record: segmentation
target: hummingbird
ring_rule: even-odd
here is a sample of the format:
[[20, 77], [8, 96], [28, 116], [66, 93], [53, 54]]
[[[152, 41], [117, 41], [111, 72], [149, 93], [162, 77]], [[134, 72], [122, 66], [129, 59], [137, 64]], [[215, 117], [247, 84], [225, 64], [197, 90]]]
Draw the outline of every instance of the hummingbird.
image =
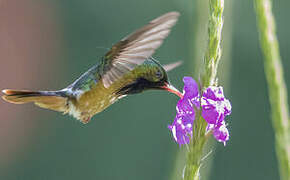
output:
[[4, 95], [2, 97], [5, 101], [16, 104], [33, 103], [39, 107], [56, 111], [71, 115], [86, 125], [94, 115], [104, 110], [118, 100], [128, 95], [140, 93], [146, 90], [154, 89], [159, 90], [165, 90], [182, 97], [182, 95], [174, 86], [170, 84], [168, 77], [167, 72], [181, 64], [181, 61], [163, 66], [156, 60], [152, 56], [155, 51], [163, 42], [170, 32], [171, 28], [176, 24], [179, 16], [179, 12], [169, 12], [149, 22], [148, 24], [137, 30], [112, 46], [110, 50], [103, 56], [99, 62], [82, 75], [75, 81], [64, 89], [53, 91], [40, 91], [18, 90], [6, 89], [2, 91]]

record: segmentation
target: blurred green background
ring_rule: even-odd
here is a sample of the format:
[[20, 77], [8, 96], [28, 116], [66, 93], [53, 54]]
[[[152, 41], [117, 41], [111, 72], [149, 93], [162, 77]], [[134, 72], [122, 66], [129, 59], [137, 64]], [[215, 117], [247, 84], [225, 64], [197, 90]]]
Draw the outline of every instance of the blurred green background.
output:
[[[182, 76], [193, 75], [198, 79], [199, 66], [206, 46], [207, 0], [148, 0], [144, 1], [128, 0], [46, 0], [0, 0], [0, 89], [10, 88], [40, 90], [60, 89], [68, 85], [95, 63], [114, 43], [154, 18], [169, 11], [179, 11], [181, 15], [179, 21], [168, 38], [154, 56], [163, 64], [183, 59], [184, 65], [169, 74], [172, 83], [182, 90]], [[178, 151], [186, 151], [186, 147], [179, 147], [174, 141], [166, 125], [172, 122], [175, 115], [175, 106], [178, 98], [168, 93], [159, 91], [150, 91], [123, 99], [94, 117], [89, 124], [84, 125], [70, 117], [29, 105], [18, 106], [0, 101], [0, 180], [77, 180], [81, 179], [120, 180], [169, 180], [175, 170]], [[210, 173], [203, 173], [203, 179], [218, 180], [258, 180], [275, 180], [279, 178], [275, 153], [273, 132], [270, 121], [269, 106], [261, 52], [259, 48], [253, 4], [252, 0], [233, 1], [225, 1], [225, 22], [223, 34], [223, 54], [219, 71], [220, 83], [225, 86], [225, 94], [232, 101], [233, 113], [228, 119], [231, 138], [225, 148], [221, 143], [209, 145], [213, 151], [202, 166], [202, 171], [206, 172], [210, 167]], [[273, 10], [276, 18], [278, 35], [287, 84], [290, 88], [290, 63], [287, 59], [290, 55], [290, 36], [289, 10], [290, 0], [274, 1]], [[182, 165], [176, 175], [181, 177]]]

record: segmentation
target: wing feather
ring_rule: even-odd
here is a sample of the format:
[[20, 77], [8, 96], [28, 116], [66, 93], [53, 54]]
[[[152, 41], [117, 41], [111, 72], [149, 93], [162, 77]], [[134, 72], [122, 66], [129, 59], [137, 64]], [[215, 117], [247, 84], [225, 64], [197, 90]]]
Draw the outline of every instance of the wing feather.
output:
[[146, 59], [150, 58], [158, 47], [162, 44], [163, 40], [167, 37], [170, 32], [170, 29], [176, 24], [179, 14], [178, 12], [169, 12], [153, 20], [148, 24], [126, 37], [119, 42], [114, 45], [111, 49], [105, 56], [105, 71], [102, 77], [103, 84], [107, 88], [113, 83], [125, 74], [129, 72], [139, 65], [143, 63]]

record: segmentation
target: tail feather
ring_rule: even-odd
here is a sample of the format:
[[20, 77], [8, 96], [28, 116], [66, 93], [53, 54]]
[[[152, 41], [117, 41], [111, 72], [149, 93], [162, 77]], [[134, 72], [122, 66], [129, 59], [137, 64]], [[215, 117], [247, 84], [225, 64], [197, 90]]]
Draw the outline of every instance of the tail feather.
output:
[[17, 90], [13, 90], [7, 89], [2, 91], [4, 94], [2, 97], [5, 101], [16, 104], [21, 104], [33, 102], [36, 105], [42, 108], [49, 109], [62, 112], [66, 112], [68, 109], [68, 98], [64, 96], [58, 91], [37, 91]]

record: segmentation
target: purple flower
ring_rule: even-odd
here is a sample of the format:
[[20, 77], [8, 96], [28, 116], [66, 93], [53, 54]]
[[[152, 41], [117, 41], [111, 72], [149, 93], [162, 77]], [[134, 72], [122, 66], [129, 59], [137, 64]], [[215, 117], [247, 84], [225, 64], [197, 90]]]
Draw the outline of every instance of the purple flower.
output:
[[221, 87], [209, 86], [203, 93], [201, 98], [198, 91], [198, 86], [194, 79], [190, 77], [183, 77], [184, 85], [184, 93], [183, 97], [178, 101], [176, 109], [177, 110], [177, 114], [172, 125], [168, 126], [171, 131], [176, 142], [180, 144], [185, 144], [189, 143], [191, 136], [193, 136], [192, 128], [195, 118], [195, 111], [201, 107], [201, 114], [202, 116], [208, 124], [207, 127], [207, 131], [212, 131], [213, 135], [217, 141], [225, 143], [229, 140], [229, 133], [225, 123], [225, 117], [231, 113], [231, 105], [229, 101], [225, 98], [223, 92], [223, 88]]
[[168, 126], [168, 127], [172, 132], [174, 138], [176, 142], [177, 142], [180, 144], [188, 144], [192, 135], [192, 126], [194, 119], [194, 112], [193, 114], [189, 114], [177, 115], [174, 120], [173, 124]]
[[198, 104], [199, 99], [198, 86], [196, 82], [190, 77], [184, 77], [183, 80], [185, 85], [184, 88], [184, 93], [183, 98], [181, 98], [178, 102], [176, 107], [177, 113], [177, 114], [172, 125], [167, 126], [172, 132], [174, 138], [177, 143], [182, 144], [188, 144], [192, 135], [192, 126], [195, 119], [195, 109], [193, 108], [199, 108], [199, 102]]
[[229, 139], [229, 135], [228, 128], [227, 130], [224, 120], [221, 124], [221, 125], [208, 124], [207, 128], [207, 132], [212, 131], [213, 135], [217, 141], [222, 142], [223, 142], [225, 146], [226, 145], [226, 141], [230, 140]]
[[205, 119], [208, 124], [207, 131], [212, 130], [213, 134], [217, 141], [222, 142], [223, 142], [225, 146], [225, 142], [229, 140], [229, 133], [227, 129], [224, 121], [225, 117], [231, 113], [231, 105], [229, 101], [225, 98], [223, 92], [223, 88], [221, 87], [209, 86], [203, 93], [203, 95], [201, 99], [202, 117]]
[[222, 125], [218, 127], [213, 130], [213, 134], [217, 141], [225, 143], [223, 144], [226, 145], [226, 141], [230, 140], [229, 139], [229, 133], [227, 128], [225, 124]]
[[205, 90], [201, 99], [202, 115], [205, 120], [210, 124], [219, 124], [224, 120], [225, 116], [230, 114], [231, 112], [231, 107], [230, 102], [226, 99], [224, 98], [223, 91], [222, 87], [218, 87], [210, 86]]

